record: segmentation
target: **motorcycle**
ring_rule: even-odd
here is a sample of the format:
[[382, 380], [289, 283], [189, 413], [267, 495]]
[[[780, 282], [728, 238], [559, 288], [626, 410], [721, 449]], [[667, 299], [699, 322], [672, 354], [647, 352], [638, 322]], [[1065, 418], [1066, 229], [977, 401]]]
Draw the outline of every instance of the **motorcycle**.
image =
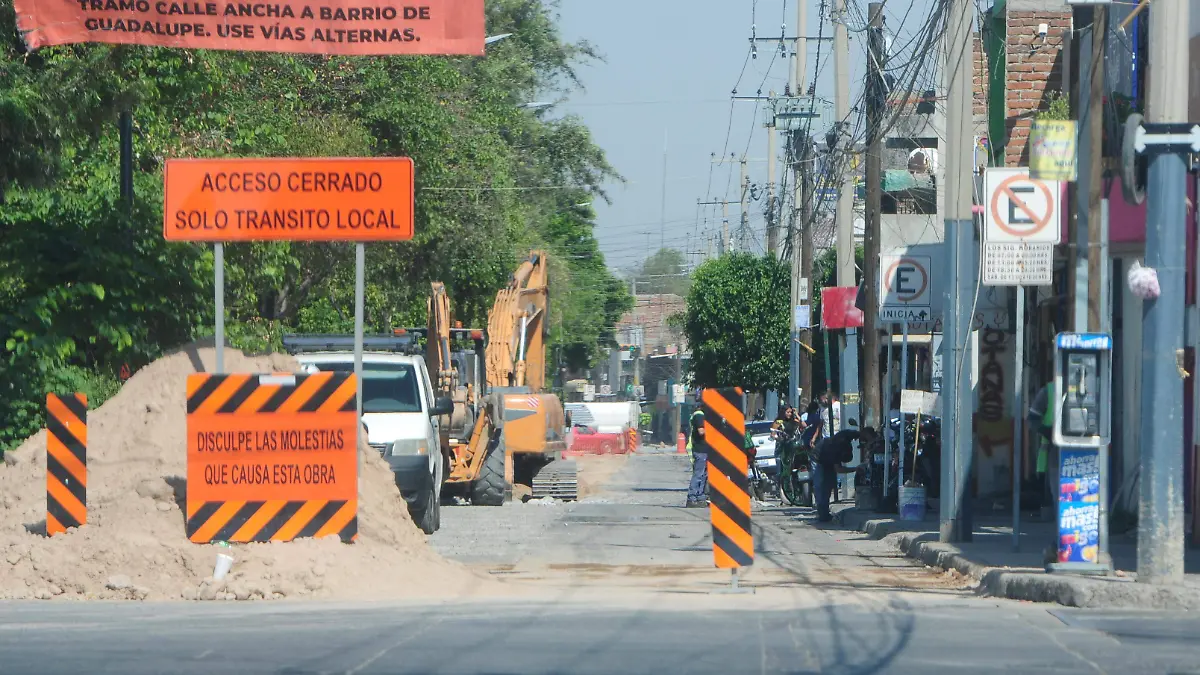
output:
[[811, 479], [811, 460], [807, 449], [802, 447], [799, 433], [789, 434], [776, 430], [777, 455], [780, 474], [780, 491], [784, 499], [793, 506], [813, 506], [813, 493]]

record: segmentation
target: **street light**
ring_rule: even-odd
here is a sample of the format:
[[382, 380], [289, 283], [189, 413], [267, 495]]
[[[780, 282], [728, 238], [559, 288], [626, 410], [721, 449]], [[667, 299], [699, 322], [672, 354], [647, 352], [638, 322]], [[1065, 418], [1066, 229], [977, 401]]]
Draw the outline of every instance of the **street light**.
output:
[[485, 46], [498, 42], [512, 36], [512, 32], [498, 35], [486, 37], [485, 40]]
[[555, 104], [551, 102], [529, 102], [520, 105], [519, 107], [527, 109], [542, 109], [551, 107]]

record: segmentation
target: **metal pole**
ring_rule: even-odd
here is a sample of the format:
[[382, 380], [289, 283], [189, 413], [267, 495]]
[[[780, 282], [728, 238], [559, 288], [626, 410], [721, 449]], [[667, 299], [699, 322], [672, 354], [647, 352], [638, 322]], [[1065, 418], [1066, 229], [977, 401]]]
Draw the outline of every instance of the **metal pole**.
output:
[[806, 81], [807, 35], [807, 1], [797, 1], [797, 19], [796, 34], [797, 38], [794, 48], [793, 68], [789, 82], [790, 95], [794, 97], [800, 97], [805, 95]]
[[355, 310], [354, 343], [354, 371], [357, 382], [356, 405], [359, 425], [361, 426], [363, 409], [362, 392], [363, 358], [364, 324], [365, 266], [365, 244], [359, 241], [355, 246]]
[[[814, 251], [813, 232], [814, 228], [812, 204], [813, 187], [811, 177], [814, 158], [810, 136], [797, 136], [803, 144], [803, 150], [799, 155], [802, 161], [800, 172], [803, 177], [802, 184], [802, 202], [800, 226], [802, 243], [801, 248], [800, 277], [797, 289], [808, 288], [808, 293], [812, 292], [811, 286]], [[811, 394], [815, 392], [815, 378], [810, 361], [808, 367], [803, 368], [801, 374], [801, 387]], [[805, 352], [811, 355], [812, 339], [812, 331], [804, 331], [800, 333], [800, 342], [807, 347]], [[797, 304], [809, 304], [808, 294], [798, 292]]]
[[1086, 235], [1090, 246], [1086, 249], [1087, 271], [1087, 330], [1098, 331], [1101, 326], [1100, 306], [1101, 302], [1101, 251], [1100, 246], [1102, 224], [1103, 150], [1103, 133], [1105, 81], [1105, 63], [1104, 58], [1107, 41], [1108, 9], [1105, 5], [1093, 5], [1092, 60], [1090, 71], [1090, 90], [1088, 130], [1091, 148], [1090, 165], [1087, 169], [1090, 174], [1087, 198], [1088, 219]]
[[[888, 412], [886, 411], [881, 417], [880, 431], [884, 434], [885, 443], [884, 464], [884, 488], [882, 493], [885, 498], [889, 495], [890, 475], [890, 463], [894, 441], [890, 438], [888, 433], [889, 429], [888, 425], [890, 421]], [[888, 405], [890, 411], [890, 399], [895, 389], [894, 384], [893, 349], [894, 324], [888, 324], [886, 353], [887, 385]]]
[[[796, 136], [799, 132], [793, 129], [789, 136], [790, 154], [793, 162], [794, 182], [792, 226], [789, 233], [791, 244], [791, 289], [789, 310], [794, 316], [795, 308], [799, 303], [799, 280], [802, 276], [802, 252], [803, 244], [800, 229], [803, 225], [803, 173], [802, 157], [798, 152]], [[797, 1], [796, 36], [791, 76], [789, 82], [789, 94], [794, 97], [803, 97], [806, 86], [807, 38], [807, 1]], [[793, 318], [789, 353], [790, 364], [789, 399], [797, 408], [800, 404], [801, 377], [800, 368], [800, 332]], [[811, 390], [803, 392], [811, 396]]]
[[1023, 402], [1024, 380], [1025, 294], [1024, 286], [1017, 286], [1015, 333], [1015, 365], [1013, 411], [1013, 459], [1012, 474], [1013, 478], [1012, 545], [1014, 551], [1020, 551], [1020, 510], [1022, 479], [1022, 464], [1024, 449], [1023, 425], [1024, 413]]
[[719, 248], [719, 255], [723, 255], [728, 252], [729, 244], [728, 200], [722, 203], [722, 239]]
[[224, 369], [225, 315], [224, 300], [224, 244], [219, 242], [214, 244], [214, 284], [215, 306], [215, 334], [214, 338], [215, 358], [215, 369], [217, 374], [224, 374]]
[[800, 346], [801, 334], [794, 317], [795, 312], [794, 308], [800, 303], [799, 287], [802, 276], [803, 238], [801, 234], [804, 218], [803, 203], [804, 199], [803, 184], [804, 183], [802, 158], [798, 154], [797, 131], [792, 131], [789, 136], [794, 178], [794, 205], [792, 223], [789, 234], [791, 245], [791, 283], [789, 311], [794, 315], [791, 321], [791, 335], [789, 355], [790, 371], [789, 387], [790, 391], [789, 398], [797, 408], [801, 405], [800, 392], [811, 396], [811, 391], [803, 387], [801, 379], [800, 360]]
[[[1183, 415], [1180, 374], [1176, 366], [1183, 350], [1186, 251], [1183, 244], [1186, 228], [1186, 167], [1183, 155], [1163, 152], [1150, 157], [1148, 177], [1146, 265], [1157, 270], [1161, 296], [1144, 302], [1140, 439], [1141, 478], [1139, 496], [1137, 581], [1164, 584], [1182, 583], [1184, 575]], [[1148, 93], [1147, 118], [1151, 123], [1186, 122], [1188, 111], [1187, 89], [1188, 53], [1189, 0], [1156, 0], [1150, 15], [1149, 62], [1154, 64], [1155, 74]]]
[[746, 251], [749, 250], [748, 240], [749, 236], [749, 208], [750, 186], [748, 172], [747, 158], [744, 154], [740, 161], [740, 185], [741, 189], [740, 206], [740, 224], [738, 236], [738, 244], [737, 249]]
[[766, 243], [768, 255], [774, 259], [778, 254], [778, 226], [779, 222], [776, 205], [776, 173], [777, 133], [773, 116], [771, 122], [767, 127], [768, 145], [767, 214], [767, 238]]
[[[882, 142], [881, 133], [884, 113], [885, 95], [882, 70], [885, 58], [883, 43], [883, 19], [882, 2], [873, 2], [868, 5], [869, 27], [868, 32], [869, 48], [866, 104], [867, 108], [867, 133], [868, 143], [866, 173], [867, 202], [866, 207], [866, 228], [864, 236], [864, 259], [867, 265], [876, 265], [879, 259], [882, 162]], [[879, 385], [878, 277], [867, 273], [864, 314], [863, 398], [864, 416], [870, 426], [882, 419]]]
[[[974, 226], [972, 209], [973, 177], [971, 172], [973, 149], [972, 117], [971, 30], [972, 4], [970, 0], [951, 0], [947, 35], [947, 136], [945, 242], [950, 279], [946, 286], [943, 316], [945, 353], [944, 366], [949, 372], [943, 388], [942, 463], [939, 539], [944, 542], [965, 541], [971, 537], [965, 510], [970, 471], [970, 372], [966, 357], [969, 353], [971, 299], [965, 291], [974, 280], [973, 262]], [[968, 424], [962, 425], [960, 418], [965, 416]]]
[[[849, 124], [850, 110], [850, 77], [848, 32], [846, 26], [846, 0], [835, 0], [834, 9], [835, 114], [839, 145], [846, 158], [854, 151], [844, 125]], [[853, 200], [856, 181], [847, 161], [844, 165], [836, 210], [837, 244], [837, 286], [842, 287], [856, 286]], [[847, 329], [842, 347], [840, 388], [842, 392], [842, 419], [859, 419], [859, 403], [849, 403], [859, 391], [859, 350], [857, 330]]]
[[[908, 388], [908, 358], [909, 326], [906, 320], [903, 325], [901, 353], [901, 383], [900, 388], [901, 392]], [[906, 416], [901, 410], [900, 420], [901, 418], [899, 438], [900, 444], [898, 486], [904, 486], [906, 450], [907, 450], [905, 434], [906, 430]]]

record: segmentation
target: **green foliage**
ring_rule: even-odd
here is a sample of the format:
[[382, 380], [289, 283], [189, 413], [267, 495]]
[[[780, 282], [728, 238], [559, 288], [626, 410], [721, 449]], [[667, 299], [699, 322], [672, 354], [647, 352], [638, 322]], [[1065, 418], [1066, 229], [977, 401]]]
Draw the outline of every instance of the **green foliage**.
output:
[[[37, 427], [43, 395], [69, 372], [103, 379], [126, 363], [135, 369], [179, 343], [213, 334], [212, 247], [166, 244], [162, 238], [162, 168], [166, 158], [250, 156], [410, 156], [417, 166], [416, 237], [412, 242], [367, 247], [366, 321], [368, 332], [424, 324], [429, 281], [445, 281], [456, 320], [482, 328], [496, 292], [531, 248], [547, 248], [552, 260], [550, 335], [551, 367], [585, 368], [612, 339], [612, 327], [633, 300], [607, 268], [593, 235], [594, 213], [573, 205], [604, 198], [601, 183], [618, 178], [580, 120], [524, 109], [523, 102], [562, 94], [577, 85], [575, 67], [596, 57], [589, 44], [563, 42], [550, 0], [488, 0], [488, 34], [513, 33], [513, 37], [490, 46], [485, 58], [382, 57], [360, 58], [81, 45], [26, 52], [13, 23], [12, 0], [0, 0], [0, 252], [0, 452]], [[229, 343], [253, 351], [277, 349], [285, 332], [350, 332], [353, 326], [353, 247], [345, 244], [251, 243], [226, 246], [226, 326]], [[135, 122], [135, 201], [130, 209], [119, 200], [117, 115], [129, 109]]]
[[1063, 121], [1071, 119], [1070, 112], [1069, 97], [1058, 91], [1052, 91], [1047, 94], [1048, 103], [1046, 109], [1036, 114], [1036, 120], [1050, 120]]
[[687, 266], [684, 254], [676, 249], [664, 248], [647, 257], [636, 277], [638, 293], [655, 294], [674, 294], [686, 297], [690, 284], [690, 280], [687, 274]]
[[752, 390], [784, 388], [788, 376], [789, 302], [790, 272], [788, 266], [770, 256], [758, 257], [745, 253], [734, 253], [704, 263], [694, 273], [684, 321], [685, 332], [692, 354], [689, 371], [695, 385], [706, 387], [740, 386]]

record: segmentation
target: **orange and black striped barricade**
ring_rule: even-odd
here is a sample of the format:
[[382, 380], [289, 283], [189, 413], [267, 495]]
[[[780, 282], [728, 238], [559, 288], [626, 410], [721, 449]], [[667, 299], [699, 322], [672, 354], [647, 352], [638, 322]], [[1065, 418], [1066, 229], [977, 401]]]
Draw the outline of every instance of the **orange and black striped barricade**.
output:
[[47, 421], [47, 489], [46, 532], [50, 536], [65, 532], [68, 528], [79, 527], [87, 523], [87, 502], [86, 497], [87, 475], [87, 397], [82, 392], [65, 396], [48, 394], [46, 403]]
[[187, 380], [187, 465], [186, 528], [189, 539], [196, 543], [287, 541], [297, 538], [336, 535], [348, 543], [357, 536], [357, 465], [356, 380], [352, 373], [323, 372], [305, 375], [193, 374]]
[[702, 408], [704, 416], [704, 439], [707, 450], [714, 561], [717, 568], [732, 570], [733, 589], [737, 590], [738, 568], [753, 565], [754, 549], [751, 527], [751, 501], [748, 476], [749, 466], [744, 446], [745, 429], [744, 394], [741, 388], [705, 389], [702, 396]]

